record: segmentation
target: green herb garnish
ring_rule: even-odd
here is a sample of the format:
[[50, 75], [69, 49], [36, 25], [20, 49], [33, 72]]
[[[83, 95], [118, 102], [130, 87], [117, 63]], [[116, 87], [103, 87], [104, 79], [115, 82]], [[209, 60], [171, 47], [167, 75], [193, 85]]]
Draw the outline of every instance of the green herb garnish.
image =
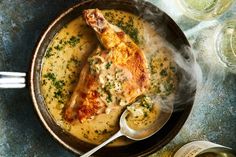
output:
[[105, 65], [107, 70], [108, 69], [109, 69], [112, 63], [113, 62], [109, 62]]
[[110, 93], [108, 93], [108, 96], [106, 98], [107, 103], [113, 102], [112, 101], [112, 97]]
[[135, 43], [139, 43], [138, 33], [138, 29], [134, 27], [134, 22], [132, 17], [129, 17], [129, 18], [128, 22], [124, 22], [123, 19], [118, 21], [116, 25], [119, 27], [134, 40]]
[[48, 58], [54, 55], [53, 53], [52, 55], [52, 47], [49, 47], [46, 52], [45, 58]]
[[160, 73], [160, 75], [164, 77], [168, 75], [167, 70], [163, 69], [162, 69]]
[[149, 110], [151, 110], [153, 105], [151, 101], [152, 100], [148, 100], [150, 99], [146, 96], [144, 97], [143, 98], [141, 101], [140, 105], [144, 107]]
[[80, 36], [79, 34], [76, 38], [75, 36], [70, 37], [70, 38], [67, 42], [70, 46], [75, 47], [80, 41], [81, 34]]
[[61, 45], [57, 45], [53, 47], [55, 48], [55, 49], [59, 51], [63, 49], [63, 46]]
[[81, 66], [81, 61], [78, 59], [74, 57], [72, 57], [69, 61], [69, 63], [73, 63], [77, 66]]
[[54, 97], [58, 99], [58, 101], [62, 102], [62, 100], [61, 100], [63, 97], [64, 96], [62, 91], [65, 84], [66, 83], [62, 80], [57, 80], [55, 74], [50, 72], [42, 76], [45, 78], [46, 78], [52, 82], [52, 84], [56, 91], [54, 93]]

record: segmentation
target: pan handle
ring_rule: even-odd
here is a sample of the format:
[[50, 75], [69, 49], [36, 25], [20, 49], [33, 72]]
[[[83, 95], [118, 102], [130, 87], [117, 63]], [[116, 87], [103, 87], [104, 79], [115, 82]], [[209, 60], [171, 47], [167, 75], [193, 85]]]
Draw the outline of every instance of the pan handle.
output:
[[26, 86], [26, 73], [20, 72], [4, 72], [0, 71], [0, 88], [25, 88]]

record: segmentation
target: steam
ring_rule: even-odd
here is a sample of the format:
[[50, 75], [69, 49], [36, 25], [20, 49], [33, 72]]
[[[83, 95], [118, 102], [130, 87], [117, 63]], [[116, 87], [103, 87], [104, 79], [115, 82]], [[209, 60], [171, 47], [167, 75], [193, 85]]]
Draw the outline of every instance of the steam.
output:
[[193, 101], [199, 83], [201, 83], [202, 79], [202, 72], [200, 67], [196, 60], [196, 55], [195, 51], [188, 46], [183, 46], [183, 48], [178, 51], [172, 47], [172, 53], [174, 57], [174, 61], [176, 64], [178, 68], [178, 81], [177, 90], [174, 101], [176, 111], [177, 110], [182, 109], [184, 104], [185, 105], [186, 105], [192, 101]]
[[177, 82], [175, 94], [169, 96], [169, 98], [162, 99], [162, 97], [158, 96], [157, 95], [152, 97], [153, 100], [159, 102], [161, 106], [162, 110], [162, 111], [167, 112], [174, 110], [174, 112], [181, 110], [182, 110], [187, 106], [185, 105], [190, 105], [193, 103], [196, 93], [197, 89], [202, 82], [202, 71], [197, 61], [196, 62], [196, 57], [197, 53], [190, 47], [186, 45], [184, 45], [181, 49], [177, 50], [174, 46], [169, 43], [165, 41], [161, 43], [159, 43], [159, 47], [167, 47], [170, 51], [173, 61], [176, 65]]
[[[224, 66], [220, 61], [217, 55], [214, 45], [215, 45], [215, 41], [211, 39], [216, 39], [216, 38], [218, 27], [219, 26], [214, 26], [207, 29], [205, 29], [201, 31], [199, 31], [199, 37], [197, 38], [190, 38], [190, 42], [192, 42], [193, 48], [198, 50], [197, 53], [197, 58], [199, 63], [200, 63], [202, 70], [204, 74], [202, 79], [204, 80], [198, 85], [198, 91], [196, 97], [196, 101], [209, 100], [212, 96], [212, 91], [216, 91], [214, 90], [221, 91], [223, 86], [219, 86], [219, 84], [223, 84], [226, 78], [227, 72], [226, 68]], [[221, 95], [219, 94], [218, 96], [220, 99]], [[215, 93], [219, 93], [220, 92], [213, 92]], [[200, 98], [199, 100], [197, 99]]]
[[141, 47], [146, 54], [149, 61], [154, 54], [159, 52], [157, 51], [163, 47], [168, 49], [171, 54], [173, 61], [176, 65], [177, 71], [177, 78], [178, 78], [176, 90], [177, 90], [175, 94], [172, 98], [168, 99], [163, 99], [159, 96], [151, 96], [154, 101], [160, 102], [162, 109], [168, 112], [172, 110], [174, 105], [174, 111], [182, 110], [194, 100], [197, 88], [199, 84], [202, 80], [202, 72], [200, 67], [196, 60], [197, 51], [195, 51], [187, 45], [183, 45], [183, 42], [175, 41], [179, 39], [175, 39], [172, 41], [168, 39], [174, 37], [172, 33], [166, 26], [166, 17], [162, 11], [157, 8], [152, 8], [149, 6], [145, 5], [146, 1], [137, 1], [138, 5], [137, 4], [136, 8], [140, 14], [139, 16], [146, 20], [148, 24], [144, 24], [143, 28], [143, 39]]
[[186, 106], [187, 105], [192, 105], [193, 102], [196, 94], [197, 89], [199, 85], [202, 81], [202, 71], [197, 61], [196, 60], [196, 51], [195, 51], [190, 47], [185, 45], [179, 50], [178, 50], [169, 43], [165, 43], [164, 46], [166, 46], [169, 48], [173, 58], [173, 61], [176, 65], [177, 70], [176, 75], [177, 73], [177, 79], [176, 92], [173, 96], [175, 97], [168, 99], [164, 99], [157, 98], [159, 102], [161, 102], [162, 106], [162, 110], [165, 110], [165, 112], [168, 112], [168, 110], [172, 110], [173, 107], [175, 112], [176, 111], [183, 110]]
[[[182, 110], [194, 100], [198, 84], [202, 82], [202, 72], [200, 67], [196, 60], [197, 52], [192, 49], [187, 45], [180, 45], [184, 43], [176, 40], [180, 39], [175, 39], [171, 41], [167, 39], [171, 38], [177, 34], [172, 35], [173, 31], [174, 30], [170, 31], [170, 26], [167, 28], [165, 23], [169, 22], [167, 17], [165, 13], [159, 9], [154, 5], [149, 5], [149, 2], [137, 0], [133, 0], [136, 4], [135, 8], [141, 18], [148, 22], [144, 23], [143, 30], [141, 33], [143, 36], [140, 47], [145, 53], [147, 57], [147, 61], [151, 59], [149, 58], [161, 48], [164, 47], [170, 50], [171, 55], [173, 58], [173, 62], [176, 64], [178, 81], [175, 95], [171, 99], [163, 99], [159, 96], [151, 97], [160, 103], [162, 108], [168, 112], [172, 110], [174, 103], [174, 111]], [[187, 32], [188, 35], [193, 32]]]

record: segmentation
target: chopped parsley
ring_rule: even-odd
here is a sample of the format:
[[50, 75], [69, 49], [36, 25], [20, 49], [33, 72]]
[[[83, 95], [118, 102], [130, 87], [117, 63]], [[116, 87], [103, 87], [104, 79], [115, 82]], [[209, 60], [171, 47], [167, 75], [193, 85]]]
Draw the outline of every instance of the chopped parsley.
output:
[[57, 98], [58, 100], [58, 102], [63, 102], [62, 99], [64, 95], [63, 92], [63, 88], [65, 84], [66, 83], [62, 80], [57, 80], [55, 74], [50, 72], [42, 76], [45, 78], [51, 81], [53, 86], [54, 87], [56, 91], [54, 93], [54, 98]]
[[143, 107], [144, 107], [149, 110], [151, 110], [153, 105], [149, 97], [145, 96], [144, 96], [141, 101], [140, 105]]
[[[105, 12], [105, 14], [104, 15], [106, 19], [114, 17], [114, 14], [111, 12]], [[109, 20], [109, 22], [110, 22], [110, 21]]]
[[107, 103], [111, 103], [112, 101], [112, 95], [110, 93], [106, 93], [108, 94], [106, 98]]
[[157, 73], [159, 70], [159, 65], [158, 67], [159, 63], [162, 68], [163, 66], [163, 62], [159, 57], [154, 55], [154, 56], [151, 57], [150, 67], [151, 71], [152, 74]]
[[93, 74], [98, 74], [100, 72], [101, 68], [100, 63], [99, 65], [100, 60], [96, 58], [92, 57], [89, 57], [88, 60], [89, 65], [89, 69], [92, 75]]
[[75, 57], [72, 57], [69, 61], [69, 63], [73, 63], [77, 66], [81, 66], [81, 61]]
[[59, 51], [63, 49], [63, 46], [59, 44], [55, 46], [54, 45], [54, 49], [55, 49]]
[[45, 58], [49, 58], [49, 57], [53, 56], [52, 51], [52, 47], [49, 47], [46, 52]]
[[53, 73], [48, 72], [50, 73], [48, 73], [44, 75], [43, 74], [44, 78], [48, 78], [46, 79], [50, 80], [54, 82], [56, 79], [55, 74]]
[[105, 129], [103, 130], [95, 130], [94, 132], [99, 135], [107, 134], [111, 134], [112, 132], [112, 131]]
[[123, 19], [118, 21], [118, 22], [115, 24], [119, 27], [134, 40], [135, 43], [139, 43], [139, 39], [138, 37], [139, 33], [137, 28], [135, 28], [133, 18], [131, 17], [128, 18], [130, 19], [126, 22], [125, 23]]
[[167, 95], [171, 94], [174, 89], [174, 87], [173, 83], [168, 82], [164, 84], [164, 86], [166, 94]]
[[54, 92], [54, 97], [57, 98], [61, 98], [63, 95], [61, 90], [56, 90], [58, 91]]
[[65, 84], [66, 83], [62, 80], [57, 80], [59, 81], [54, 81], [53, 83], [55, 87], [55, 88], [60, 89], [62, 89]]
[[160, 73], [160, 75], [164, 77], [168, 75], [168, 73], [166, 69], [162, 69]]
[[[61, 38], [59, 42], [55, 47], [54, 45], [54, 49], [57, 49], [55, 50], [60, 51], [65, 48], [66, 45], [69, 44], [69, 46], [74, 47], [80, 42], [81, 35], [80, 34], [76, 36], [71, 36], [68, 40], [62, 39]], [[49, 52], [53, 50], [49, 49], [48, 48]], [[58, 40], [59, 40], [59, 38], [55, 38]], [[50, 56], [50, 53], [49, 54]]]
[[79, 36], [74, 36], [70, 37], [70, 38], [67, 42], [71, 47], [75, 47], [80, 41], [80, 39], [81, 35], [77, 35]]
[[109, 69], [112, 63], [113, 62], [109, 62], [105, 65], [107, 70], [108, 69]]

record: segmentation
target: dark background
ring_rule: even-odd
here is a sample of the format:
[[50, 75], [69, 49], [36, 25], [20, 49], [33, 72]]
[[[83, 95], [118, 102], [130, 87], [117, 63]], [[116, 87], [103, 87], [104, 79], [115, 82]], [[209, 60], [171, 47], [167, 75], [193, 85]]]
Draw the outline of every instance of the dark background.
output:
[[[74, 0], [51, 0], [47, 1], [43, 0], [0, 0], [0, 71], [12, 71], [27, 72], [30, 67], [33, 50], [39, 37], [54, 18], [78, 1]], [[50, 156], [48, 157], [57, 156], [74, 156], [74, 154], [70, 153], [59, 144], [53, 138], [43, 127], [36, 114], [33, 107], [28, 88], [23, 89], [1, 89], [0, 92], [0, 157], [11, 156]]]
[[[203, 72], [203, 80], [199, 85], [199, 89], [197, 92], [194, 107], [188, 119], [180, 132], [166, 147], [156, 154], [156, 156], [161, 156], [169, 151], [171, 153], [179, 148], [184, 144], [194, 140], [209, 140], [213, 142], [234, 148], [236, 151], [236, 75], [227, 72], [224, 78], [220, 69], [211, 64], [214, 60], [207, 55], [214, 53], [208, 51], [207, 38], [213, 37], [209, 33], [210, 28], [196, 33], [195, 38], [190, 38], [190, 42], [197, 51], [199, 55], [198, 60]], [[34, 48], [40, 36], [53, 19], [54, 19], [71, 6], [80, 0], [0, 0], [0, 71], [12, 71], [27, 72], [29, 68]], [[25, 156], [53, 157], [64, 156], [76, 156], [68, 151], [55, 140], [53, 138], [42, 125], [34, 109], [28, 89], [0, 89], [0, 157]], [[181, 20], [176, 20], [182, 29], [192, 21]], [[236, 17], [236, 4], [232, 12]], [[207, 47], [200, 46], [203, 42]], [[154, 2], [159, 0], [149, 0]]]

